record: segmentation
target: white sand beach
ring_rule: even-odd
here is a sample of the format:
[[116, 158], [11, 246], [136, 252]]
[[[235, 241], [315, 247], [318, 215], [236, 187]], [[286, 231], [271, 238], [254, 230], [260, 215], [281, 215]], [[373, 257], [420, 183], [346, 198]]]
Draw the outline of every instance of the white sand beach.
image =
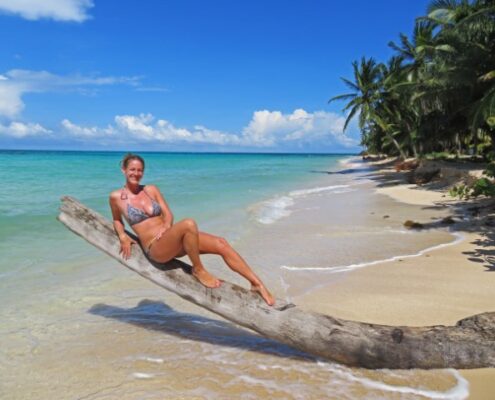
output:
[[[484, 224], [494, 209], [492, 209], [465, 222], [459, 221], [455, 230], [460, 239], [452, 245], [433, 249], [415, 257], [400, 259], [371, 266], [352, 271], [336, 284], [314, 290], [300, 299], [306, 307], [340, 318], [390, 325], [424, 326], [433, 325], [453, 325], [459, 320], [471, 315], [494, 310], [495, 304], [495, 265], [494, 260], [495, 250], [492, 230]], [[389, 197], [401, 204], [410, 204], [439, 209], [449, 208], [456, 217], [460, 212], [456, 206], [459, 202], [450, 197], [446, 190], [430, 190], [413, 185], [404, 183], [375, 189], [378, 194]], [[492, 399], [495, 392], [495, 368], [460, 371], [469, 382], [470, 399]], [[392, 176], [397, 180], [397, 175], [392, 169], [379, 171], [382, 174]], [[466, 204], [461, 209], [465, 212], [472, 205]], [[407, 214], [403, 214], [403, 220], [409, 219]]]
[[[91, 260], [75, 258], [79, 264], [62, 264], [52, 275], [69, 269], [72, 283], [77, 277], [77, 284], [50, 286], [49, 275], [37, 274], [32, 296], [12, 298], [3, 330], [0, 397], [8, 399], [62, 398], [106, 399], [167, 398], [207, 399], [258, 398], [289, 399], [359, 399], [363, 398], [400, 399], [488, 399], [495, 392], [494, 369], [465, 371], [445, 370], [419, 371], [362, 370], [320, 360], [236, 326], [153, 285], [95, 250]], [[403, 185], [392, 172], [370, 170], [360, 164], [351, 167], [352, 171], [319, 171], [307, 185], [251, 205], [246, 211], [249, 218], [232, 242], [278, 297], [291, 301], [303, 308], [341, 318], [377, 323], [415, 326], [456, 323], [459, 319], [494, 309], [493, 237], [484, 216], [460, 219], [470, 206], [461, 207], [443, 191], [425, 191], [415, 186]], [[205, 257], [207, 268], [224, 279], [247, 286], [217, 258]], [[423, 223], [431, 229], [408, 231], [402, 224], [408, 219]], [[439, 220], [453, 214], [458, 222], [452, 227], [437, 227]]]

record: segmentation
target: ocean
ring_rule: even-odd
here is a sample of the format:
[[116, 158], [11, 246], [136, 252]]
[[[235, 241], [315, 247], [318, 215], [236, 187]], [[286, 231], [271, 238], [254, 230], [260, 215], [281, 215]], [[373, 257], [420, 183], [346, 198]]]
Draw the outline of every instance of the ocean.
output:
[[[208, 312], [170, 294], [135, 275], [67, 230], [56, 218], [61, 196], [71, 195], [109, 219], [108, 194], [125, 183], [119, 165], [123, 152], [0, 151], [4, 187], [0, 194], [0, 312], [2, 319], [0, 330], [0, 398], [5, 399], [139, 399], [324, 398], [465, 398], [468, 384], [456, 371], [436, 371], [435, 375], [363, 371], [325, 362], [237, 327]], [[201, 229], [227, 238], [253, 267], [277, 297], [297, 303], [308, 292], [323, 285], [337, 284], [349, 271], [400, 257], [413, 257], [428, 249], [458, 240], [448, 232], [409, 232], [393, 216], [395, 202], [374, 196], [369, 169], [347, 155], [141, 153], [147, 162], [143, 183], [157, 184], [178, 221], [187, 217], [194, 218]], [[219, 277], [246, 285], [217, 259], [207, 255], [205, 265]], [[411, 220], [426, 211], [410, 205]]]

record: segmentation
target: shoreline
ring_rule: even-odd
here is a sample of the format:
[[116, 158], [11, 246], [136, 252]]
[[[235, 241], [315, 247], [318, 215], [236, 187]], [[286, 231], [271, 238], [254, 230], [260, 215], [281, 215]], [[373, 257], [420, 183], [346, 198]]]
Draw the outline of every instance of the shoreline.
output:
[[[132, 399], [139, 395], [153, 398], [182, 395], [203, 398], [239, 398], [243, 395], [259, 398], [275, 397], [286, 398], [438, 398], [451, 399], [466, 398], [468, 382], [455, 370], [417, 371], [360, 370], [315, 359], [226, 322], [217, 316], [165, 291], [124, 268], [116, 267], [114, 261], [99, 252], [87, 251], [86, 244], [70, 236], [65, 246], [71, 253], [54, 253], [57, 263], [37, 266], [29, 280], [10, 279], [9, 293], [25, 285], [33, 285], [29, 296], [10, 296], [4, 306], [8, 312], [2, 330], [6, 344], [4, 364], [0, 368], [10, 399], [29, 399], [36, 390], [41, 397], [49, 397], [53, 387], [73, 397], [88, 397], [97, 392], [111, 398]], [[445, 252], [445, 243], [456, 239], [446, 230], [405, 231], [403, 224], [405, 217], [421, 221], [447, 215], [447, 208], [423, 209], [416, 204], [408, 205], [374, 192], [376, 181], [367, 178], [374, 171], [359, 165], [352, 166], [352, 172], [342, 172], [348, 165], [330, 164], [316, 168], [302, 167], [306, 177], [295, 180], [286, 179], [282, 189], [221, 220], [214, 218], [213, 228], [221, 227], [225, 234], [235, 233], [233, 244], [279, 298], [292, 297], [298, 306], [333, 315], [358, 308], [361, 297], [371, 299], [369, 305], [379, 304], [385, 293], [371, 296], [349, 284], [354, 277], [388, 268], [381, 260], [403, 254], [420, 253], [431, 246]], [[223, 265], [222, 259], [206, 257], [207, 267], [222, 278], [247, 287], [245, 282]], [[331, 274], [306, 268], [316, 266], [330, 269], [364, 262], [378, 265]], [[347, 290], [355, 297], [347, 304], [345, 299], [332, 303], [339, 311], [326, 311], [339, 290]], [[430, 259], [423, 254], [399, 261], [389, 261], [387, 265], [410, 263]], [[482, 380], [486, 372], [475, 370], [473, 378], [467, 373], [474, 394], [477, 380]], [[316, 292], [322, 294], [312, 304], [307, 299]], [[283, 270], [282, 265], [294, 266], [302, 271]], [[374, 279], [378, 282], [388, 275], [380, 273]], [[30, 375], [29, 383], [21, 382], [20, 377]], [[263, 223], [263, 216], [268, 216], [268, 223]], [[240, 223], [229, 228], [234, 220]]]
[[[460, 220], [471, 208], [486, 205], [487, 201], [461, 202], [450, 197], [446, 188], [432, 190], [404, 182], [403, 174], [393, 171], [390, 166], [382, 167], [383, 162], [364, 164], [370, 165], [375, 176], [375, 194], [391, 199], [401, 205], [410, 204], [427, 208], [448, 209], [457, 221], [452, 228], [452, 233], [463, 236], [462, 240], [456, 239], [453, 243], [430, 247], [414, 257], [402, 257], [374, 262], [365, 268], [355, 268], [336, 284], [322, 285], [299, 298], [302, 306], [339, 318], [391, 325], [426, 326], [439, 324], [452, 325], [461, 319], [472, 315], [493, 310], [495, 303], [495, 274], [486, 274], [494, 270], [489, 248], [494, 248], [494, 239], [484, 228], [484, 224], [494, 211], [466, 220]], [[469, 399], [490, 399], [495, 391], [495, 368], [484, 368], [472, 370], [460, 370], [461, 375], [469, 381]], [[392, 181], [390, 185], [382, 183]]]

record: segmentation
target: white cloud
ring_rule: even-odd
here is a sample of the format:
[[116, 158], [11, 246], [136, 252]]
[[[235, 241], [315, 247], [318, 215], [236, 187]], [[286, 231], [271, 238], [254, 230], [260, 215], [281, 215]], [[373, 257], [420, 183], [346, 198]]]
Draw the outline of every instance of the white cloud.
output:
[[168, 142], [173, 143], [177, 142], [194, 143], [205, 143], [221, 145], [240, 144], [239, 136], [215, 130], [211, 130], [202, 126], [195, 126], [193, 130], [189, 130], [185, 128], [177, 128], [167, 120], [160, 119], [153, 123], [154, 117], [150, 114], [141, 114], [137, 116], [128, 115], [116, 116], [115, 121], [118, 128], [139, 141], [145, 141]]
[[116, 135], [116, 131], [110, 124], [107, 128], [91, 127], [85, 127], [74, 124], [70, 121], [68, 119], [64, 119], [61, 123], [63, 130], [68, 133], [72, 136], [85, 139], [107, 137]]
[[118, 134], [119, 140], [126, 140], [130, 142], [140, 143], [207, 144], [225, 146], [260, 147], [269, 147], [294, 145], [301, 146], [308, 144], [321, 143], [325, 146], [336, 145], [343, 147], [352, 147], [358, 145], [358, 141], [347, 136], [342, 131], [345, 118], [338, 114], [322, 111], [311, 113], [301, 109], [297, 109], [293, 113], [284, 114], [279, 111], [256, 111], [247, 126], [243, 129], [241, 134], [235, 134], [207, 128], [201, 125], [197, 125], [192, 129], [177, 127], [168, 121], [163, 119], [156, 120], [152, 114], [126, 115], [119, 115], [115, 117], [115, 127], [109, 126], [105, 128], [78, 126], [67, 120], [62, 121], [62, 126], [71, 134], [81, 137], [101, 137]]
[[279, 111], [272, 111], [264, 110], [254, 112], [253, 116], [247, 127], [243, 129], [243, 141], [247, 144], [263, 146], [270, 146], [277, 143], [290, 142], [312, 142], [323, 139], [331, 139], [338, 144], [349, 147], [357, 145], [356, 141], [350, 138], [343, 133], [343, 128], [345, 121], [344, 117], [335, 113], [322, 111], [317, 111], [313, 113], [308, 112], [303, 109], [296, 109], [292, 114], [284, 114]]
[[24, 106], [22, 99], [23, 94], [27, 93], [31, 93], [55, 91], [77, 91], [84, 93], [90, 88], [106, 85], [125, 84], [134, 86], [139, 85], [139, 77], [108, 77], [73, 75], [58, 75], [45, 71], [35, 71], [14, 69], [7, 72], [0, 76], [0, 115], [9, 118], [14, 118], [23, 110]]
[[124, 115], [115, 117], [115, 121], [118, 127], [119, 128], [130, 133], [134, 136], [140, 139], [147, 140], [152, 140], [156, 135], [151, 124], [154, 118], [151, 114], [141, 114], [138, 116]]
[[22, 85], [11, 84], [5, 78], [0, 81], [0, 116], [5, 116], [9, 118], [13, 118], [21, 112], [24, 108], [24, 104], [21, 99], [23, 91]]
[[86, 86], [90, 85], [97, 86], [119, 84], [124, 84], [137, 85], [141, 77], [116, 77], [110, 76], [106, 77], [92, 76], [86, 76], [78, 74], [70, 75], [58, 75], [45, 71], [37, 71], [17, 69], [7, 71], [3, 76], [3, 81], [8, 81], [20, 83], [35, 89], [42, 91], [55, 88]]
[[212, 130], [207, 128], [200, 125], [198, 125], [193, 128], [195, 129], [194, 134], [198, 142], [204, 143], [208, 143], [220, 145], [237, 145], [242, 144], [242, 140], [238, 136], [234, 134], [226, 133], [216, 130]]
[[23, 138], [29, 136], [35, 136], [48, 135], [52, 133], [52, 131], [45, 128], [39, 124], [35, 123], [27, 123], [27, 124], [20, 122], [12, 122], [8, 125], [4, 125], [0, 124], [0, 135], [4, 135], [9, 136], [16, 138]]
[[[61, 121], [58, 138], [70, 138], [104, 146], [141, 144], [146, 145], [168, 144], [181, 145], [208, 145], [243, 148], [292, 149], [320, 149], [349, 148], [358, 146], [358, 141], [343, 134], [344, 117], [334, 113], [322, 111], [308, 112], [302, 109], [298, 109], [291, 113], [285, 114], [279, 111], [262, 110], [254, 112], [250, 121], [242, 130], [240, 134], [235, 134], [207, 128], [201, 125], [197, 125], [190, 129], [182, 127], [177, 127], [167, 120], [157, 119], [152, 114], [126, 115], [116, 115], [114, 123], [104, 127], [79, 125], [67, 119]], [[8, 126], [0, 125], [0, 134], [20, 138], [32, 135], [48, 135], [52, 132], [38, 124], [24, 124], [17, 122], [13, 122]]]
[[89, 18], [88, 10], [94, 6], [93, 0], [0, 0], [0, 11], [5, 13], [18, 15], [29, 20], [36, 20], [44, 18], [51, 19], [58, 21], [67, 21], [82, 22]]

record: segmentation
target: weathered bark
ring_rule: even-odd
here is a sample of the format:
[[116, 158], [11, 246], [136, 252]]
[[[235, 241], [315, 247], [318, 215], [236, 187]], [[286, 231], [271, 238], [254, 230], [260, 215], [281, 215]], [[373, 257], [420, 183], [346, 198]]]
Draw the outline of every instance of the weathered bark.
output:
[[433, 163], [421, 163], [408, 177], [408, 182], [420, 185], [428, 183], [433, 179], [439, 175], [441, 171], [439, 166]]
[[109, 221], [72, 198], [64, 196], [58, 219], [71, 230], [130, 269], [168, 290], [233, 322], [257, 332], [266, 337], [274, 339], [317, 356], [351, 366], [370, 368], [393, 368], [397, 369], [420, 368], [464, 368], [495, 367], [495, 312], [480, 314], [461, 320], [454, 326], [409, 327], [403, 326], [388, 326], [343, 320], [312, 312], [302, 310], [298, 307], [278, 299], [274, 307], [267, 306], [259, 296], [239, 286], [226, 282], [219, 288], [209, 289], [201, 285], [190, 273], [192, 267], [175, 259], [165, 265], [151, 265], [138, 246], [134, 246], [132, 257], [126, 261], [119, 256], [119, 241]]

